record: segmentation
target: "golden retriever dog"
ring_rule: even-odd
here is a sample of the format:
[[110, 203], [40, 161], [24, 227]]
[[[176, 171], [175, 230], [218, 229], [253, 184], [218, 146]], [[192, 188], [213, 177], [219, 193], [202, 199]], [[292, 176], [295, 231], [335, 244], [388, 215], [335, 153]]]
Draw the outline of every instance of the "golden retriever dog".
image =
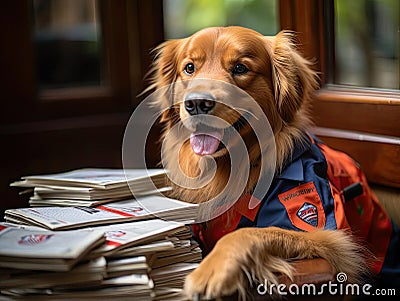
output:
[[[147, 91], [161, 89], [184, 81], [182, 86], [168, 90], [171, 95], [179, 95], [177, 101], [168, 103], [161, 97], [153, 103], [165, 109], [162, 114], [164, 153], [163, 163], [173, 177], [181, 172], [191, 180], [207, 174], [209, 160], [213, 161], [215, 169], [211, 178], [202, 187], [192, 188], [173, 182], [170, 196], [191, 203], [206, 203], [222, 193], [227, 200], [231, 192], [223, 190], [232, 174], [230, 152], [240, 140], [245, 145], [248, 155], [246, 180], [235, 205], [217, 215], [213, 219], [193, 226], [193, 232], [203, 248], [205, 257], [199, 267], [186, 278], [185, 289], [188, 296], [200, 295], [206, 298], [214, 298], [238, 292], [245, 299], [248, 287], [266, 281], [277, 284], [281, 275], [293, 277], [295, 260], [318, 258], [325, 259], [337, 273], [345, 273], [349, 282], [353, 283], [370, 271], [377, 274], [381, 271], [393, 232], [392, 223], [368, 186], [365, 177], [350, 157], [328, 147], [310, 133], [312, 123], [310, 109], [313, 94], [318, 84], [318, 78], [311, 65], [296, 49], [293, 35], [285, 30], [274, 36], [265, 36], [250, 29], [234, 26], [206, 28], [187, 38], [167, 41], [156, 48], [154, 62], [149, 74], [151, 82]], [[201, 85], [201, 79], [236, 87], [255, 101], [269, 122], [275, 145], [275, 163], [270, 187], [265, 187], [264, 196], [254, 195], [255, 186], [269, 169], [261, 167], [261, 158], [267, 151], [268, 146], [257, 138], [257, 130], [253, 128], [245, 111], [235, 109], [236, 94], [217, 84]], [[178, 131], [170, 131], [178, 124], [188, 132], [188, 136], [180, 135]], [[221, 122], [209, 123], [209, 118], [218, 118]], [[258, 200], [250, 206], [250, 201]]]

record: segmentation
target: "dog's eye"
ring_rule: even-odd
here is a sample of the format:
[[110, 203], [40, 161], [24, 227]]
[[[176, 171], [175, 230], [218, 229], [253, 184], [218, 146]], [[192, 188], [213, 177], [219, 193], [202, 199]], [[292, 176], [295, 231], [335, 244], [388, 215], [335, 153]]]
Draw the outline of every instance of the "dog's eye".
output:
[[236, 64], [232, 70], [232, 74], [235, 75], [241, 75], [246, 73], [250, 70], [244, 65], [239, 63], [240, 64]]
[[195, 69], [195, 67], [193, 63], [189, 63], [185, 66], [184, 71], [187, 75], [190, 75], [194, 73]]

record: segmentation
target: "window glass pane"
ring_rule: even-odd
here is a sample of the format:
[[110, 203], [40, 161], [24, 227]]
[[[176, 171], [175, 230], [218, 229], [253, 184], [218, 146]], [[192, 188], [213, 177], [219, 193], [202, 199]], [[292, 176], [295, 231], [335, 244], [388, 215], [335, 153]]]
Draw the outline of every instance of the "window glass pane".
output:
[[164, 19], [165, 35], [167, 39], [185, 37], [205, 27], [212, 26], [217, 26], [238, 25], [254, 29], [265, 35], [273, 35], [277, 33], [279, 26], [277, 12], [277, 0], [164, 0]]
[[358, 0], [354, 1], [344, 0], [335, 0], [335, 20], [336, 24], [335, 37], [336, 48], [335, 51], [335, 82], [338, 84], [343, 84], [381, 88], [400, 89], [399, 76], [400, 72], [399, 65], [399, 41], [400, 33], [399, 31], [400, 1], [396, 0]]
[[33, 8], [33, 25], [34, 30], [33, 35], [36, 54], [37, 74], [40, 88], [53, 88], [97, 85], [101, 84], [101, 33], [96, 0], [32, 0]]

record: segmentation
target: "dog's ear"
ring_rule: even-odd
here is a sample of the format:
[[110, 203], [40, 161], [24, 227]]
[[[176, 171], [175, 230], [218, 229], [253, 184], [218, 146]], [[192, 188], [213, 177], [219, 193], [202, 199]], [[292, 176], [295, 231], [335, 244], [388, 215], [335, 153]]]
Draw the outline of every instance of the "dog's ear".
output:
[[309, 101], [313, 93], [317, 86], [317, 77], [316, 72], [311, 69], [312, 63], [300, 55], [293, 42], [294, 35], [290, 32], [286, 31], [282, 31], [275, 36], [271, 37], [265, 37], [267, 43], [267, 47], [271, 57], [272, 77], [274, 95], [278, 110], [280, 115], [284, 121], [290, 123], [296, 113], [305, 101]]
[[178, 40], [169, 40], [161, 44], [152, 50], [154, 57], [150, 70], [146, 76], [149, 80], [150, 84], [146, 91], [154, 89], [158, 89], [171, 84], [176, 80], [178, 73], [177, 67], [180, 50], [183, 40], [176, 39]]
[[154, 58], [150, 69], [146, 76], [149, 82], [149, 86], [145, 89], [143, 93], [152, 91], [156, 93], [152, 97], [151, 105], [161, 109], [160, 122], [170, 124], [174, 123], [179, 115], [179, 111], [174, 104], [173, 96], [174, 94], [174, 85], [171, 85], [177, 80], [178, 74], [178, 60], [184, 39], [178, 39], [176, 40], [170, 40], [163, 43], [151, 51], [153, 52]]
[[177, 66], [178, 64], [178, 58], [183, 40], [170, 40], [163, 43], [151, 51], [153, 52], [154, 58], [150, 69], [145, 78], [148, 80], [149, 84], [147, 88], [141, 93], [143, 94], [152, 91], [157, 93], [153, 95], [151, 104], [156, 107], [162, 110], [161, 118], [161, 122], [173, 120], [176, 114], [176, 108], [174, 108], [172, 96], [174, 93], [174, 86], [172, 84], [176, 81], [178, 74]]

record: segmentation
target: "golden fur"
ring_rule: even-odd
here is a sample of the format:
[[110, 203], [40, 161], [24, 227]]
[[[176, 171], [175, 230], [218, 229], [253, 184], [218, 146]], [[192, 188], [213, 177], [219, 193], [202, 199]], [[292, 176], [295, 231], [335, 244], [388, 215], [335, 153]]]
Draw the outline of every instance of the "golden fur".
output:
[[[309, 110], [312, 94], [317, 86], [317, 75], [311, 68], [311, 63], [300, 55], [294, 46], [292, 34], [283, 31], [274, 36], [266, 37], [252, 30], [240, 27], [215, 27], [205, 29], [185, 39], [167, 41], [154, 50], [156, 55], [151, 73], [151, 84], [147, 90], [158, 89], [176, 82], [201, 78], [222, 81], [232, 84], [247, 92], [261, 107], [270, 122], [275, 139], [277, 156], [276, 174], [282, 170], [284, 162], [290, 159], [295, 143], [300, 143], [304, 133], [311, 125]], [[321, 257], [329, 261], [335, 269], [346, 273], [351, 279], [355, 279], [364, 266], [363, 260], [358, 247], [347, 234], [341, 231], [317, 231], [310, 233], [292, 231], [275, 228], [247, 228], [232, 232], [221, 239], [210, 254], [203, 261], [198, 269], [188, 276], [185, 286], [188, 296], [199, 293], [209, 298], [232, 293], [238, 289], [243, 297], [248, 281], [268, 279], [272, 282], [277, 282], [277, 272], [291, 277], [293, 271], [289, 260], [297, 259]], [[172, 174], [181, 169], [188, 177], [197, 177], [201, 172], [201, 168], [208, 164], [204, 158], [194, 153], [188, 141], [182, 141], [179, 135], [165, 135], [173, 126], [188, 117], [182, 101], [169, 108], [163, 113], [161, 121], [165, 126], [164, 137], [165, 156], [164, 160], [165, 166]], [[186, 189], [173, 184], [173, 197], [192, 203], [204, 202], [213, 198], [223, 190], [230, 175], [230, 161], [226, 149], [220, 149], [211, 155], [217, 166], [216, 173], [211, 181], [201, 189]], [[259, 162], [262, 150], [250, 126], [245, 124], [239, 132], [247, 147], [251, 168], [244, 193], [251, 192], [257, 182], [262, 171]], [[238, 112], [218, 102], [211, 114], [221, 118], [233, 125], [241, 117]], [[231, 73], [232, 66], [238, 63], [244, 64], [250, 71], [237, 77]], [[184, 72], [185, 66], [189, 63], [193, 63], [196, 68], [192, 75]], [[162, 107], [169, 107], [161, 98], [156, 104]], [[182, 145], [176, 161], [176, 155], [178, 145]]]

